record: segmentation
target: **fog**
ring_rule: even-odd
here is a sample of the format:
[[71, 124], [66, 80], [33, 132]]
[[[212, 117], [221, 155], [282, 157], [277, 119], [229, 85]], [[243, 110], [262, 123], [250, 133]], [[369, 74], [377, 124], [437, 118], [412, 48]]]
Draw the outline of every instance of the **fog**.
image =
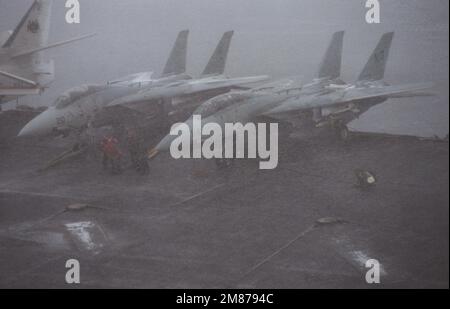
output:
[[[381, 24], [371, 25], [365, 23], [365, 1], [359, 0], [135, 0], [81, 0], [81, 24], [72, 26], [65, 22], [65, 0], [55, 0], [52, 19], [51, 42], [93, 32], [98, 33], [96, 37], [48, 52], [47, 57], [56, 60], [56, 80], [48, 90], [40, 96], [21, 98], [21, 104], [38, 105], [48, 105], [64, 90], [81, 84], [104, 82], [131, 73], [145, 71], [160, 73], [177, 34], [182, 29], [191, 29], [188, 59], [188, 72], [195, 76], [201, 72], [223, 32], [230, 30], [235, 30], [226, 73], [231, 76], [240, 76], [258, 74], [268, 74], [273, 78], [297, 75], [304, 75], [306, 81], [314, 77], [323, 53], [332, 33], [338, 30], [346, 30], [342, 76], [345, 81], [351, 82], [355, 80], [381, 35], [387, 31], [396, 31], [385, 78], [391, 84], [430, 81], [436, 82], [435, 97], [391, 100], [373, 109], [351, 124], [352, 128], [359, 130], [427, 136], [448, 134], [449, 111], [448, 72], [449, 63], [448, 40], [448, 0], [397, 0], [381, 1]], [[31, 4], [33, 0], [0, 0], [0, 30], [13, 29]]]

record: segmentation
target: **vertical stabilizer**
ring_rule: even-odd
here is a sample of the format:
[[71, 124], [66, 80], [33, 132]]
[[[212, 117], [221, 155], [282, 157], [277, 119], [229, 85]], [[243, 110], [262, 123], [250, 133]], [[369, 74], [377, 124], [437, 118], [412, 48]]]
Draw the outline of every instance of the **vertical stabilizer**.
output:
[[188, 42], [189, 30], [184, 30], [179, 33], [172, 51], [163, 71], [162, 76], [168, 76], [173, 75], [182, 74], [186, 72], [187, 46]]
[[343, 45], [344, 31], [340, 31], [333, 34], [332, 39], [323, 59], [318, 74], [318, 78], [328, 78], [333, 79], [337, 78], [341, 75], [341, 71], [342, 55]]
[[394, 32], [390, 32], [383, 35], [364, 68], [359, 77], [357, 81], [374, 81], [383, 80], [384, 76], [386, 65], [389, 55], [391, 45], [393, 40]]
[[3, 48], [9, 48], [15, 53], [19, 53], [22, 51], [26, 51], [40, 48], [48, 44], [50, 23], [52, 0], [35, 0], [27, 12], [8, 39], [3, 45]]
[[230, 46], [232, 38], [234, 34], [234, 31], [225, 32], [220, 41], [206, 67], [202, 75], [220, 75], [224, 73], [227, 59]]

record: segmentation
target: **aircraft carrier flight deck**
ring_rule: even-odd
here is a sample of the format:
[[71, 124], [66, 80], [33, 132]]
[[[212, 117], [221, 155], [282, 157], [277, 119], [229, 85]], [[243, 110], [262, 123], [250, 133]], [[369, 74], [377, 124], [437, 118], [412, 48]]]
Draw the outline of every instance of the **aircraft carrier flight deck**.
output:
[[[174, 160], [169, 156], [160, 156], [151, 162], [149, 176], [140, 176], [130, 170], [113, 177], [101, 169], [95, 154], [87, 159], [75, 158], [54, 168], [42, 169], [50, 159], [67, 148], [68, 141], [49, 144], [31, 139], [18, 140], [2, 138], [0, 157], [1, 182], [0, 187], [0, 274], [0, 288], [32, 288], [36, 287], [67, 288], [64, 278], [66, 259], [77, 258], [83, 267], [81, 287], [99, 288], [367, 288], [364, 261], [370, 258], [377, 259], [381, 265], [383, 287], [401, 288], [448, 288], [448, 205], [449, 163], [448, 142], [405, 137], [357, 134], [346, 144], [330, 139], [305, 139], [297, 137], [294, 131], [287, 146], [281, 147], [279, 168], [268, 171], [258, 170], [256, 162], [248, 160], [237, 161], [232, 169], [218, 170], [212, 160]], [[13, 136], [27, 118], [3, 113], [1, 131]], [[354, 169], [371, 170], [377, 177], [377, 184], [369, 189], [356, 186]]]

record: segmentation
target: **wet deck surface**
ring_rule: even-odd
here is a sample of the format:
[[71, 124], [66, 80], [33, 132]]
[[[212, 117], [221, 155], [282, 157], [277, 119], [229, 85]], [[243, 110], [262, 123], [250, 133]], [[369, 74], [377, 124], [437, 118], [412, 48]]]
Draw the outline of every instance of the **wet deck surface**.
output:
[[[66, 142], [11, 140], [0, 144], [0, 288], [65, 288], [66, 259], [77, 258], [81, 264], [81, 287], [90, 288], [413, 288], [448, 287], [449, 266], [449, 166], [448, 143], [402, 138], [359, 136], [346, 145], [326, 139], [293, 139], [281, 149], [279, 168], [271, 171], [260, 171], [256, 162], [238, 161], [232, 169], [219, 172], [212, 161], [175, 161], [167, 156], [161, 156], [152, 161], [150, 175], [142, 177], [129, 170], [117, 177], [102, 171], [99, 158], [79, 159], [44, 172], [37, 171], [49, 160], [66, 149]], [[374, 171], [379, 179], [378, 185], [370, 190], [355, 188], [354, 171], [357, 167]], [[382, 264], [381, 284], [376, 286], [366, 284], [364, 262], [371, 257]], [[316, 224], [317, 220], [325, 217], [339, 218], [342, 222], [331, 224]], [[66, 210], [67, 206], [76, 203], [88, 204], [88, 208], [76, 211]]]

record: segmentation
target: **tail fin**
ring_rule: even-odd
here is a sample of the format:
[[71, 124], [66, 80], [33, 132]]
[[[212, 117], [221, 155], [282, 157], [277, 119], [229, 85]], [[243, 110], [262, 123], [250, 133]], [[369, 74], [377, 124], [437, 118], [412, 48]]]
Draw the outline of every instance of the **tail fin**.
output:
[[49, 31], [50, 25], [50, 19], [52, 3], [52, 0], [35, 0], [26, 14], [17, 26], [12, 34], [4, 44], [2, 48], [9, 48], [14, 51], [15, 54], [25, 50], [31, 50], [43, 47], [48, 44]]
[[172, 75], [181, 74], [186, 72], [187, 44], [188, 42], [189, 30], [184, 30], [179, 33], [169, 58], [167, 62], [163, 71], [162, 76], [167, 76]]
[[219, 75], [224, 73], [225, 67], [232, 38], [234, 34], [234, 31], [225, 32], [220, 41], [206, 67], [202, 75]]
[[342, 51], [343, 49], [343, 40], [345, 32], [344, 31], [340, 31], [333, 34], [332, 39], [323, 59], [319, 70], [318, 77], [321, 78], [338, 78], [341, 74]]
[[383, 35], [380, 40], [377, 46], [373, 52], [370, 58], [359, 76], [358, 81], [372, 81], [383, 80], [384, 76], [386, 65], [389, 55], [390, 49], [394, 34], [394, 32], [388, 32]]

